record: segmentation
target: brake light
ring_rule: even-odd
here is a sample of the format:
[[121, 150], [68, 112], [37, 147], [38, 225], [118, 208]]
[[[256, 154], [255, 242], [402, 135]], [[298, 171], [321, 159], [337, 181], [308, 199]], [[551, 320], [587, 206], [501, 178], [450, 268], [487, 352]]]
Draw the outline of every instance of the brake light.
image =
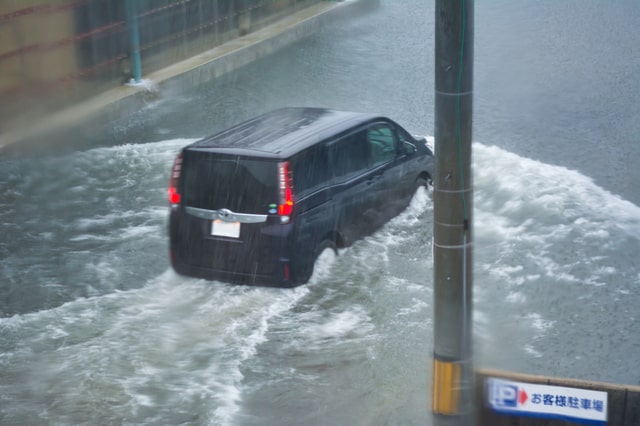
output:
[[170, 187], [168, 193], [169, 191], [169, 202], [174, 205], [176, 205], [180, 203], [181, 197], [174, 187]]
[[288, 262], [285, 262], [283, 266], [283, 277], [285, 281], [291, 280], [290, 279], [290, 267]]
[[178, 182], [181, 174], [182, 160], [182, 153], [179, 153], [176, 157], [172, 168], [169, 185], [168, 192], [168, 199], [171, 205], [174, 206], [179, 204], [181, 200], [181, 196], [177, 189]]
[[289, 221], [289, 217], [293, 211], [294, 202], [293, 197], [293, 189], [291, 175], [289, 167], [289, 162], [283, 162], [278, 164], [279, 172], [279, 184], [280, 198], [278, 208], [278, 213], [281, 217], [281, 221], [285, 223]]

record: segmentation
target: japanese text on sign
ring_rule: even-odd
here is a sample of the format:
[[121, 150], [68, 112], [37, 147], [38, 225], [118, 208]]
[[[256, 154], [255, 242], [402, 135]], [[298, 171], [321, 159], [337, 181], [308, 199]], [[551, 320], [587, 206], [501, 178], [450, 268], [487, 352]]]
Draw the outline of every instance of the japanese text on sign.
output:
[[493, 410], [507, 414], [551, 418], [557, 418], [605, 424], [607, 419], [607, 393], [603, 392], [583, 389], [525, 383], [493, 378], [488, 378], [486, 382], [487, 387], [488, 403]]

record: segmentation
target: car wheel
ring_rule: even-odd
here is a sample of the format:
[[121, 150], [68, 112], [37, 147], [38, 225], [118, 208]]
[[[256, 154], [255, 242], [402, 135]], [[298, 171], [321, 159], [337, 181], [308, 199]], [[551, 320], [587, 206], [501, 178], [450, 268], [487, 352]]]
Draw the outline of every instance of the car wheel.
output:
[[416, 179], [414, 189], [417, 190], [422, 187], [426, 188], [424, 189], [429, 189], [430, 184], [430, 180], [429, 179], [422, 176], [421, 176]]
[[336, 246], [334, 242], [329, 240], [325, 240], [319, 244], [314, 251], [312, 259], [305, 265], [299, 270], [298, 281], [299, 284], [303, 284], [308, 282], [311, 278], [313, 274], [315, 266], [318, 261], [325, 253], [325, 251], [329, 250], [333, 256], [337, 256], [338, 252]]
[[428, 192], [431, 185], [431, 181], [428, 177], [419, 176], [416, 180], [414, 184], [414, 188], [411, 197], [415, 197], [417, 193], [420, 188], [423, 188]]

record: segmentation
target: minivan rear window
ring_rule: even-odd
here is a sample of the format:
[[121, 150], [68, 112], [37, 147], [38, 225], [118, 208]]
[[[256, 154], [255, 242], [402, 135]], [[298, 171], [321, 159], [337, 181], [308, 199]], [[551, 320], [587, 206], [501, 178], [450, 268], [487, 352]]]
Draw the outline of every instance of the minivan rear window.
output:
[[277, 162], [253, 159], [238, 156], [186, 150], [183, 161], [183, 182], [184, 204], [191, 207], [213, 210], [217, 210], [225, 208], [237, 213], [262, 214], [268, 214], [271, 205], [275, 205], [278, 201]]

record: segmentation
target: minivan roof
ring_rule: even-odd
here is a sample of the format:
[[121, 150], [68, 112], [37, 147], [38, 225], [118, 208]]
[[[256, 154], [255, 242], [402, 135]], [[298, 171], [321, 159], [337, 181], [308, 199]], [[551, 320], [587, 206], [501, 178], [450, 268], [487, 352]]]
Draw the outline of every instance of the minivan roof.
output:
[[376, 114], [342, 111], [320, 108], [298, 107], [289, 107], [275, 110], [244, 122], [194, 143], [187, 148], [191, 150], [200, 150], [222, 152], [233, 154], [280, 158], [286, 158], [326, 138], [343, 132], [364, 123], [378, 119], [387, 121], [387, 118]]

